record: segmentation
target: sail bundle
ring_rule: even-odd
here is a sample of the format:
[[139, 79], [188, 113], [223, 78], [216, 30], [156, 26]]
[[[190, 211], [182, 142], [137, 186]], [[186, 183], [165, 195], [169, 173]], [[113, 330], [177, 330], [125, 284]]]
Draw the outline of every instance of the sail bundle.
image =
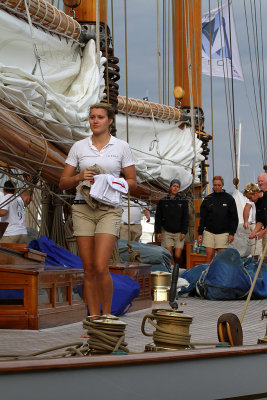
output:
[[55, 7], [46, 1], [42, 0], [31, 0], [28, 6], [28, 10], [26, 8], [24, 0], [0, 0], [0, 6], [5, 10], [10, 13], [27, 20], [28, 18], [27, 11], [28, 11], [31, 21], [34, 25], [38, 26], [45, 30], [77, 40], [79, 38], [81, 31], [81, 27], [79, 23], [72, 18], [66, 15], [63, 11], [59, 10]]
[[[74, 141], [82, 139], [90, 134], [88, 119], [89, 109], [92, 104], [103, 100], [105, 87], [104, 72], [105, 57], [100, 58], [100, 70], [96, 62], [96, 51], [95, 42], [91, 39], [83, 49], [78, 42], [64, 39], [33, 27], [33, 36], [27, 22], [0, 9], [0, 104], [25, 120], [30, 127], [28, 135], [38, 137], [38, 143], [46, 142], [45, 149], [54, 146], [61, 151], [60, 164], [62, 169], [62, 159]], [[202, 154], [201, 142], [192, 132], [191, 128], [180, 128], [180, 110], [174, 107], [162, 106], [153, 103], [138, 100], [134, 101], [138, 106], [135, 115], [129, 117], [130, 142], [136, 161], [137, 173], [139, 182], [155, 181], [166, 190], [171, 179], [176, 178], [181, 179], [183, 190], [191, 185], [193, 179], [192, 170], [196, 170], [194, 182], [198, 182], [201, 162], [204, 158]], [[125, 98], [119, 97], [119, 113], [116, 118], [117, 136], [126, 140]], [[1, 161], [7, 160], [17, 166], [20, 161], [14, 154], [15, 149], [8, 155], [9, 144], [7, 143], [0, 156]], [[55, 169], [53, 176], [53, 184], [60, 177], [60, 169]], [[39, 59], [37, 60], [33, 47], [38, 49]], [[22, 124], [23, 133], [26, 133], [26, 125]], [[38, 161], [47, 163], [44, 157]], [[144, 106], [143, 112], [140, 108], [142, 102]], [[134, 107], [133, 103], [131, 107], [133, 113]], [[49, 180], [48, 174], [44, 177]]]

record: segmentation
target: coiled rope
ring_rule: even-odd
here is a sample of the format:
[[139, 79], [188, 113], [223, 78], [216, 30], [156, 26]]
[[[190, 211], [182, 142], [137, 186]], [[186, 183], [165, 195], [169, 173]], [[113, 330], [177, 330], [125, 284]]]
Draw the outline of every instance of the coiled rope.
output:
[[[83, 320], [83, 328], [87, 330], [89, 337], [86, 343], [79, 341], [51, 347], [43, 350], [34, 352], [27, 354], [0, 354], [0, 358], [23, 359], [36, 357], [41, 358], [69, 357], [78, 356], [88, 356], [98, 354], [125, 354], [129, 353], [128, 344], [125, 340], [125, 333], [126, 323], [120, 321], [118, 317], [111, 315], [104, 315], [100, 316], [89, 316]], [[46, 354], [64, 348], [63, 352], [51, 354]], [[45, 355], [44, 357], [39, 357], [37, 356]]]
[[96, 353], [100, 354], [113, 353], [119, 352], [128, 353], [129, 351], [127, 347], [128, 343], [125, 340], [125, 330], [126, 324], [118, 319], [117, 317], [110, 315], [104, 315], [97, 319], [93, 319], [97, 316], [89, 316], [83, 320], [83, 328], [86, 329], [89, 336], [88, 343], [87, 341], [91, 353]]

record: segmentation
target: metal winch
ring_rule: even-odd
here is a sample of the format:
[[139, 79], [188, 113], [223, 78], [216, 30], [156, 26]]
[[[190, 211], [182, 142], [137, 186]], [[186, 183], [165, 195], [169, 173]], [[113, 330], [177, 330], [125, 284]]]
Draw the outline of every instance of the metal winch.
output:
[[[145, 315], [143, 319], [141, 329], [142, 333], [146, 336], [152, 336], [154, 343], [146, 346], [146, 351], [173, 350], [191, 348], [190, 341], [191, 336], [189, 330], [193, 318], [189, 315], [183, 314], [183, 312], [178, 310], [154, 309], [151, 314]], [[148, 333], [145, 329], [146, 320], [156, 329], [153, 333]]]

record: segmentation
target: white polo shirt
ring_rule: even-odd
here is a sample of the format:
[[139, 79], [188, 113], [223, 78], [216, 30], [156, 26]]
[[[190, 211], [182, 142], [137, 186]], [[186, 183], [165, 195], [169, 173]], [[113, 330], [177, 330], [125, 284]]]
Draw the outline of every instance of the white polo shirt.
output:
[[[8, 226], [4, 234], [6, 236], [12, 236], [24, 234], [27, 234], [27, 231], [25, 222], [24, 203], [21, 197], [19, 195], [7, 204], [1, 207], [2, 209], [7, 210], [7, 215], [2, 216], [1, 222], [9, 222]], [[1, 203], [6, 202], [9, 198], [13, 196], [13, 195], [9, 193], [2, 197], [1, 198]]]
[[[100, 151], [92, 144], [92, 135], [87, 138], [76, 142], [71, 148], [65, 163], [75, 167], [81, 171], [95, 164], [96, 164], [104, 168], [107, 173], [112, 175], [115, 177], [120, 177], [121, 169], [135, 164], [135, 162], [130, 147], [128, 143], [113, 136], [110, 136], [110, 140], [108, 144], [103, 147]], [[84, 199], [80, 193], [76, 193], [76, 200]]]
[[248, 220], [249, 223], [255, 224], [256, 222], [256, 208], [255, 203], [251, 201], [247, 198], [246, 199], [246, 204], [250, 204], [251, 206], [250, 212]]
[[[141, 224], [142, 211], [145, 209], [145, 203], [141, 205], [138, 203], [132, 200], [130, 200], [130, 224]], [[128, 224], [128, 199], [123, 198], [122, 205], [123, 212], [121, 220], [122, 225], [123, 224]]]

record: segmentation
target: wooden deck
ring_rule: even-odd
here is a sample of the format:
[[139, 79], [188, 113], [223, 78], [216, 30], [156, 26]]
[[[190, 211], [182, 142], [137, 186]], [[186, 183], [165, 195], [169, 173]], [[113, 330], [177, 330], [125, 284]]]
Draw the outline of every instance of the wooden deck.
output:
[[[32, 352], [46, 349], [52, 346], [67, 344], [87, 339], [81, 339], [80, 335], [85, 332], [82, 327], [82, 323], [74, 323], [74, 324], [34, 331], [30, 330], [18, 330], [0, 329], [0, 360], [2, 354], [28, 354]], [[179, 309], [192, 316], [193, 320], [190, 330], [192, 342], [217, 342], [217, 321], [220, 315], [226, 313], [234, 313], [240, 318], [244, 307], [245, 301], [213, 301], [196, 298], [187, 297], [178, 299]], [[266, 319], [261, 320], [262, 311], [267, 309], [267, 299], [265, 300], [254, 300], [250, 302], [242, 325], [244, 340], [244, 345], [252, 345], [257, 344], [258, 339], [264, 337], [266, 332]], [[147, 309], [129, 313], [119, 319], [127, 323], [126, 332], [126, 339], [130, 351], [136, 353], [143, 352], [146, 344], [152, 343], [152, 338], [143, 335], [140, 328], [143, 318], [146, 314], [150, 313], [151, 309]], [[154, 303], [152, 308], [169, 308], [168, 303]], [[149, 331], [150, 327], [146, 323], [146, 331]]]

